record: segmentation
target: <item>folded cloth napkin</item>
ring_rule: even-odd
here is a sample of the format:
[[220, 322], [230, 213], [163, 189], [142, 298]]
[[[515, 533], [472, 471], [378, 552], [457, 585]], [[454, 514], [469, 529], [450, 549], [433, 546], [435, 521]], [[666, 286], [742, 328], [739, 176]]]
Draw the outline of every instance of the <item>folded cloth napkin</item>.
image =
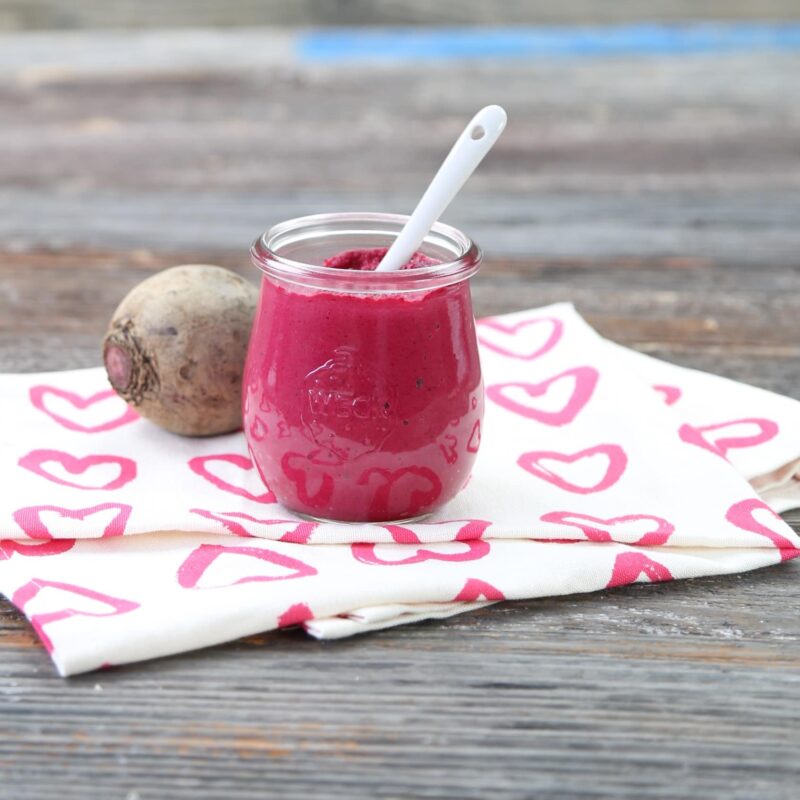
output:
[[[478, 328], [487, 393], [485, 425], [464, 442], [444, 432], [440, 444], [445, 459], [481, 445], [473, 477], [459, 497], [427, 521], [408, 525], [326, 524], [302, 521], [277, 504], [254, 470], [241, 433], [209, 439], [182, 439], [137, 418], [109, 389], [102, 369], [0, 377], [0, 591], [26, 614], [62, 675], [198, 648], [257, 632], [301, 623], [314, 637], [331, 638], [461, 612], [502, 600], [584, 592], [627, 584], [744, 571], [799, 556], [800, 540], [775, 512], [800, 505], [800, 402], [728, 380], [657, 361], [603, 340], [568, 304], [480, 320]], [[425, 491], [424, 477], [387, 474], [381, 492]]]

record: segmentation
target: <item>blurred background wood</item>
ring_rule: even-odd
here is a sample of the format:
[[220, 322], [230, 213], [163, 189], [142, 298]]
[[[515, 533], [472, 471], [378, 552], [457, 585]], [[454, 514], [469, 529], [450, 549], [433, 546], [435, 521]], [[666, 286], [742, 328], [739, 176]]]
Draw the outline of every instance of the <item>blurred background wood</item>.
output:
[[[446, 216], [486, 247], [487, 261], [474, 283], [475, 310], [482, 316], [570, 298], [603, 334], [647, 352], [800, 397], [800, 52], [770, 52], [441, 64], [341, 65], [297, 60], [288, 29], [7, 34], [0, 45], [0, 371], [28, 371], [97, 365], [100, 336], [119, 298], [146, 275], [179, 262], [219, 262], [255, 279], [247, 260], [247, 244], [268, 225], [292, 215], [340, 209], [409, 210], [464, 121], [484, 102], [501, 102], [510, 112], [508, 131]], [[452, 619], [321, 645], [294, 631], [257, 636], [206, 651], [61, 681], [22, 616], [0, 601], [0, 799], [128, 798], [392, 797], [681, 798], [796, 798], [799, 775], [794, 742], [800, 698], [800, 567], [795, 562], [755, 573], [499, 606]], [[503, 20], [566, 21], [569, 4], [394, 3], [358, 3], [16, 3], [0, 0], [0, 26], [185, 25], [190, 7], [195, 22], [247, 23], [268, 9], [273, 23], [303, 21], [353, 20], [447, 22], [459, 10], [477, 20], [502, 8]], [[748, 15], [756, 3], [647, 3], [655, 15]], [[646, 4], [573, 3], [576, 20], [595, 22]], [[794, 3], [761, 3], [758, 16], [790, 14]]]
[[556, 3], [546, 0], [436, 0], [255, 0], [122, 0], [0, 0], [0, 29], [15, 30], [40, 29], [193, 27], [259, 25], [393, 25], [482, 24], [486, 25], [615, 23], [633, 21], [673, 21], [721, 19], [792, 19], [798, 16], [797, 0], [624, 0], [605, 2], [584, 0]]

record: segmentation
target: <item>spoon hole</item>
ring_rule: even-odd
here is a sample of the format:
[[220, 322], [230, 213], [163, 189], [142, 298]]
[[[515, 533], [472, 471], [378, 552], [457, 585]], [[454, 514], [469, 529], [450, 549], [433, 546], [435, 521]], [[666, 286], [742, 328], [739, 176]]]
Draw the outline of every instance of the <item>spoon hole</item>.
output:
[[480, 140], [485, 136], [486, 132], [482, 125], [476, 125], [471, 132], [471, 138], [474, 140]]

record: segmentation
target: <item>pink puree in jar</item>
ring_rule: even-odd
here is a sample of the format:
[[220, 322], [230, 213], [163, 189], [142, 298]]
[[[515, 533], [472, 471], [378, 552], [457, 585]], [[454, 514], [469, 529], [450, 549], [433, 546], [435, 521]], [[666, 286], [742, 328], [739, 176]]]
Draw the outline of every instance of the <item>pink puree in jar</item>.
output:
[[[483, 407], [483, 390], [468, 280], [462, 279], [437, 288], [380, 293], [333, 291], [283, 281], [265, 270], [245, 371], [244, 425], [251, 456], [266, 484], [286, 508], [317, 518], [348, 521], [389, 521], [423, 516], [453, 498], [467, 482], [478, 448]], [[386, 248], [353, 249], [326, 259], [324, 265], [341, 270], [375, 270]], [[418, 252], [403, 270], [434, 266], [438, 262]]]

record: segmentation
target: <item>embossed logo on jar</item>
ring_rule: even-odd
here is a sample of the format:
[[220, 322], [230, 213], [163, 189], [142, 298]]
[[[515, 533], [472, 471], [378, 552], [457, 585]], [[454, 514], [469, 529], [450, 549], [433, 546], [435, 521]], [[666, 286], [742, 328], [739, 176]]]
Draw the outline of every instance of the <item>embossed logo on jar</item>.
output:
[[332, 358], [306, 376], [304, 404], [301, 415], [306, 430], [317, 444], [334, 454], [342, 461], [348, 461], [378, 448], [395, 425], [394, 397], [388, 389], [382, 388], [375, 372], [358, 360], [356, 348], [346, 346], [335, 348]]

